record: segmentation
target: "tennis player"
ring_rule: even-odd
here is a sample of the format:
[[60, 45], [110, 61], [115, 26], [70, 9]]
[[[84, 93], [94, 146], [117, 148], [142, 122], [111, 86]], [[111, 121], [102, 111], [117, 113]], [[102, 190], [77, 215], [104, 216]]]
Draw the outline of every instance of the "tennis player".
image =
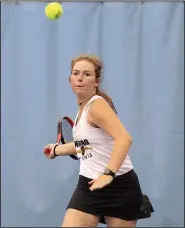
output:
[[[45, 147], [50, 147], [51, 151], [49, 158], [52, 159], [57, 156], [70, 155], [77, 155], [80, 161], [79, 181], [71, 199], [67, 207], [66, 214], [63, 221], [62, 227], [96, 227], [99, 222], [104, 223], [109, 227], [135, 227], [138, 219], [150, 217], [153, 208], [149, 201], [143, 202], [143, 196], [138, 178], [128, 153], [132, 143], [132, 138], [119, 119], [117, 115], [116, 110], [110, 97], [99, 89], [102, 78], [103, 63], [99, 57], [88, 55], [81, 55], [72, 60], [71, 65], [71, 74], [69, 80], [71, 87], [77, 98], [79, 109], [74, 124], [73, 130], [74, 142], [63, 145], [50, 144]], [[148, 206], [144, 212], [149, 214], [145, 216], [141, 215], [141, 207], [147, 203]]]

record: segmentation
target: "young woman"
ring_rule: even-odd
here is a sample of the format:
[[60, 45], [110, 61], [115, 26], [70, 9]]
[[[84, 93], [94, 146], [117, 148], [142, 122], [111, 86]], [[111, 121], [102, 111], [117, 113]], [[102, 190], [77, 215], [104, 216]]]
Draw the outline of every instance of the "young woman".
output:
[[[71, 75], [69, 81], [73, 91], [76, 95], [79, 108], [75, 121], [73, 131], [74, 142], [64, 145], [49, 144], [45, 148], [50, 147], [51, 153], [48, 158], [53, 159], [57, 156], [70, 155], [77, 155], [80, 160], [80, 168], [78, 184], [68, 205], [62, 226], [65, 227], [96, 227], [99, 222], [106, 223], [108, 227], [135, 227], [137, 219], [141, 218], [140, 211], [143, 198], [138, 178], [133, 168], [133, 166], [128, 154], [129, 149], [132, 143], [132, 138], [127, 131], [117, 116], [115, 108], [111, 99], [99, 89], [102, 77], [103, 62], [98, 57], [89, 55], [82, 55], [72, 60], [71, 65]], [[81, 142], [87, 142], [85, 148]]]

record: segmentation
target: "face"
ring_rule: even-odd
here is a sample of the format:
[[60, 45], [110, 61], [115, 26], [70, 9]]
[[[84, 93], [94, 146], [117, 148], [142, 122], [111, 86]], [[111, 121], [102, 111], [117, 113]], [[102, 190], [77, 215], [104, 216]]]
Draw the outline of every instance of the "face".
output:
[[86, 97], [91, 95], [96, 92], [96, 88], [98, 85], [99, 84], [95, 74], [95, 68], [93, 64], [85, 60], [81, 60], [77, 62], [76, 62], [73, 67], [72, 72], [70, 79], [70, 83], [72, 88], [74, 92], [77, 96]]

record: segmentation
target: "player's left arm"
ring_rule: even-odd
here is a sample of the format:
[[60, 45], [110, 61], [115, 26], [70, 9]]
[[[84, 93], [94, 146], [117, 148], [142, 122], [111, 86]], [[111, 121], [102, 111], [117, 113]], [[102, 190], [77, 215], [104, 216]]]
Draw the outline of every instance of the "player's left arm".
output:
[[121, 122], [116, 114], [106, 101], [103, 99], [97, 99], [93, 101], [89, 110], [89, 114], [88, 114], [91, 120], [94, 124], [102, 129], [106, 132], [115, 140], [115, 144], [113, 150], [109, 164], [107, 164], [107, 167], [113, 171], [115, 173], [117, 172], [125, 159], [132, 143], [132, 139], [131, 137]]

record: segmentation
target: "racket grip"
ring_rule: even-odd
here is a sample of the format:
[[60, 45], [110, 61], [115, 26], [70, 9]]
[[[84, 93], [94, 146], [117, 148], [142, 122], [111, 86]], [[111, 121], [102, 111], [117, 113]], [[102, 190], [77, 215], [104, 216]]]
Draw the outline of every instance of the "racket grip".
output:
[[51, 151], [49, 148], [46, 148], [44, 151], [45, 154], [49, 156]]

